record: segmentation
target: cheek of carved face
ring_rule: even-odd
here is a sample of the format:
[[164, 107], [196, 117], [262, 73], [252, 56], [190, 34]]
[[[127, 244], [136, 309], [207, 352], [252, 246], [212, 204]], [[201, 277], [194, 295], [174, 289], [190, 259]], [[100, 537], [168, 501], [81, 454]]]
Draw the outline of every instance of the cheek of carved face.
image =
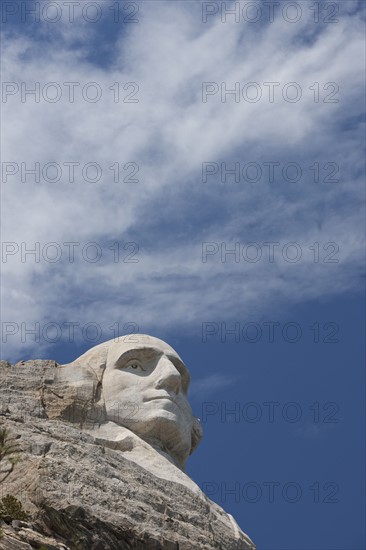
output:
[[190, 436], [193, 421], [192, 412], [186, 394], [188, 389], [189, 379], [188, 371], [177, 357], [169, 357], [163, 353], [153, 350], [134, 350], [118, 361], [105, 374], [103, 382], [103, 391], [106, 404], [107, 416], [109, 420], [126, 427], [138, 434], [162, 439], [173, 436], [178, 431], [183, 438]]

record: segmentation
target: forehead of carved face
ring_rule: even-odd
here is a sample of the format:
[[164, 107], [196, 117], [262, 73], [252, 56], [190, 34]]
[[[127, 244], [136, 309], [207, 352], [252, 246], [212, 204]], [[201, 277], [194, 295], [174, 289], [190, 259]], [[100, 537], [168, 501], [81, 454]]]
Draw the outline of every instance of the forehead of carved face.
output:
[[140, 435], [164, 440], [168, 437], [172, 440], [177, 439], [186, 440], [190, 442], [193, 418], [187, 395], [190, 379], [188, 370], [175, 350], [158, 338], [138, 334], [125, 337], [117, 342], [113, 342], [109, 348], [107, 361], [103, 379], [103, 391], [108, 419], [124, 426]]

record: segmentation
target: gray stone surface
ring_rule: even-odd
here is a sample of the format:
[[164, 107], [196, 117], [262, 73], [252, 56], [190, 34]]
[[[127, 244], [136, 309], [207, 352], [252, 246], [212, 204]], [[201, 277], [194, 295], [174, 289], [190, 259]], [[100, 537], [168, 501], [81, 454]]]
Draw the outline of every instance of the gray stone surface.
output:
[[[0, 549], [7, 550], [45, 547], [51, 550], [173, 549], [178, 550], [247, 550], [255, 548], [252, 542], [240, 529], [233, 518], [205, 496], [200, 489], [184, 472], [184, 461], [197, 444], [202, 434], [190, 410], [183, 381], [185, 367], [179, 363], [179, 377], [173, 370], [176, 359], [171, 353], [171, 348], [162, 346], [155, 361], [147, 351], [143, 341], [144, 351], [138, 354], [140, 368], [128, 358], [127, 366], [120, 364], [120, 351], [126, 351], [125, 343], [120, 347], [113, 346], [109, 364], [96, 361], [110, 346], [93, 348], [87, 356], [87, 362], [93, 361], [92, 373], [84, 369], [86, 357], [66, 366], [57, 365], [54, 361], [27, 361], [12, 366], [0, 361], [0, 418], [22, 447], [21, 461], [0, 488], [2, 496], [9, 493], [17, 497], [31, 516], [29, 527], [20, 522], [2, 526], [3, 535], [0, 539]], [[112, 388], [117, 390], [110, 401], [114, 403], [124, 388], [123, 403], [130, 402], [139, 393], [134, 402], [137, 420], [135, 433], [131, 422], [126, 428], [126, 414], [116, 414], [115, 406], [108, 408], [103, 390], [103, 379], [110, 366]], [[141, 395], [151, 397], [153, 387], [161, 396], [165, 390], [175, 399], [152, 399], [144, 410], [145, 402]], [[159, 430], [159, 421], [173, 436], [175, 445], [169, 446]], [[149, 344], [161, 345], [154, 338]], [[182, 446], [179, 441], [180, 434], [185, 442]]]

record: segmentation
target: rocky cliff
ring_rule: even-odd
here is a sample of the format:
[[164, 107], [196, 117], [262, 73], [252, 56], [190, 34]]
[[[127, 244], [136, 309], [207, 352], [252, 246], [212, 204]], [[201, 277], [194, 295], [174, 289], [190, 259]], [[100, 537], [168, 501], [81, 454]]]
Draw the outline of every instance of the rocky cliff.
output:
[[[164, 549], [169, 550], [251, 550], [255, 548], [252, 542], [239, 528], [233, 518], [205, 496], [185, 474], [177, 470], [177, 476], [168, 476], [169, 468], [176, 468], [161, 458], [161, 475], [155, 466], [154, 473], [133, 459], [134, 439], [126, 438], [122, 451], [104, 443], [92, 430], [86, 431], [80, 418], [71, 422], [55, 414], [54, 400], [67, 401], [67, 396], [57, 395], [57, 388], [52, 386], [53, 374], [58, 365], [53, 361], [39, 361], [11, 364], [0, 361], [0, 420], [21, 448], [20, 461], [0, 486], [1, 490], [0, 498], [10, 493], [20, 500], [29, 517], [27, 521], [12, 520], [10, 516], [1, 527], [0, 549], [9, 550], [35, 549], [64, 550]], [[6, 460], [2, 460], [1, 470], [7, 470]]]

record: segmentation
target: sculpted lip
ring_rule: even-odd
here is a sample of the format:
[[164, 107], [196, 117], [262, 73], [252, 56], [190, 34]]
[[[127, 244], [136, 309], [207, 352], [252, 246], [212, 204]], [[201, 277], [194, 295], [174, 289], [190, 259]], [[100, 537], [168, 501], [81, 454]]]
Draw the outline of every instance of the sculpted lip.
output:
[[143, 402], [155, 400], [166, 399], [170, 401], [175, 404], [177, 408], [183, 412], [182, 409], [180, 405], [175, 398], [170, 395], [166, 393], [167, 394], [153, 395], [143, 398]]
[[182, 408], [182, 403], [181, 403], [174, 398], [174, 397], [167, 393], [163, 394], [161, 394], [148, 396], [143, 398], [143, 402], [154, 400], [163, 399], [167, 399], [175, 404], [182, 414], [187, 414], [187, 412], [184, 406]]
[[177, 404], [175, 399], [168, 394], [163, 394], [165, 395], [160, 395], [148, 397], [143, 400], [146, 401], [147, 401], [159, 399], [168, 399]]

